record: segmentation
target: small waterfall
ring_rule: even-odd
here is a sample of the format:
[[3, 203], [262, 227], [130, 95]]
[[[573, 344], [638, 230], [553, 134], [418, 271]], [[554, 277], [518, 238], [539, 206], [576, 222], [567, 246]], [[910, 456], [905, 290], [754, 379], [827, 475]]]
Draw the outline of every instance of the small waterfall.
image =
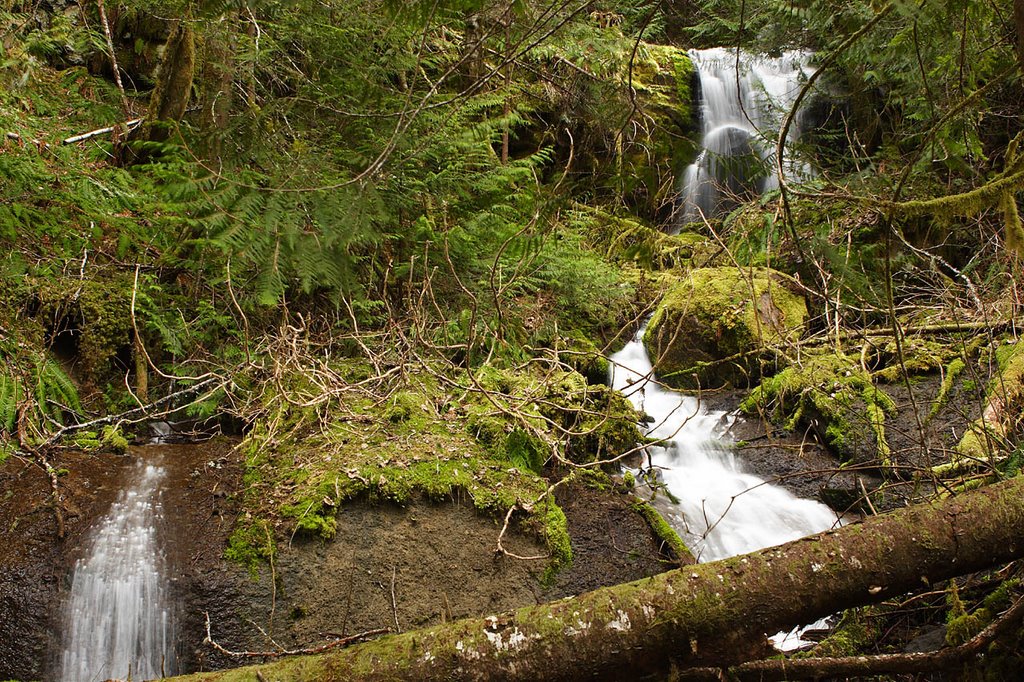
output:
[[[735, 51], [722, 48], [690, 51], [700, 82], [700, 116], [702, 124], [701, 150], [696, 159], [685, 171], [682, 179], [678, 226], [722, 215], [736, 205], [740, 198], [779, 188], [774, 166], [775, 138], [784, 116], [793, 104], [809, 68], [810, 54], [798, 51], [786, 51], [778, 59], [740, 53], [738, 60]], [[797, 180], [814, 175], [807, 164], [789, 158], [785, 164], [786, 177]], [[794, 142], [800, 135], [800, 120], [795, 120], [787, 139]]]
[[693, 397], [669, 390], [654, 382], [651, 362], [642, 343], [642, 329], [627, 346], [612, 356], [612, 385], [629, 398], [636, 408], [653, 418], [647, 435], [664, 440], [664, 445], [649, 447], [650, 460], [665, 487], [680, 502], [659, 507], [668, 522], [676, 528], [699, 561], [707, 562], [779, 544], [831, 528], [838, 523], [836, 513], [821, 503], [796, 497], [786, 490], [745, 472], [721, 434], [730, 421], [725, 412], [709, 412]]
[[87, 555], [76, 564], [69, 600], [66, 608], [64, 639], [60, 678], [65, 682], [87, 682], [110, 679], [152, 680], [176, 672], [173, 648], [173, 618], [169, 607], [161, 569], [162, 559], [157, 543], [155, 523], [160, 514], [159, 485], [165, 474], [164, 468], [139, 463], [133, 473], [134, 483], [122, 492], [101, 524]]

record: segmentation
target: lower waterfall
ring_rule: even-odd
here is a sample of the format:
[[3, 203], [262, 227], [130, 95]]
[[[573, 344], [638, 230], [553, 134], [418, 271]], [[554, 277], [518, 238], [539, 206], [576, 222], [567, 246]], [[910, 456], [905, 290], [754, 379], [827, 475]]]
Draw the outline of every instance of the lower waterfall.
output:
[[674, 526], [700, 562], [711, 561], [779, 544], [828, 529], [837, 524], [837, 513], [821, 503], [796, 497], [786, 490], [745, 472], [721, 434], [729, 419], [727, 413], [707, 411], [696, 398], [664, 388], [654, 378], [651, 362], [643, 345], [641, 330], [628, 345], [611, 357], [613, 387], [625, 394], [638, 409], [653, 419], [646, 435], [663, 440], [662, 444], [649, 447], [650, 463], [659, 473], [666, 490], [679, 500], [678, 504], [667, 505], [666, 519]]
[[76, 565], [65, 616], [64, 644], [60, 660], [60, 679], [66, 682], [86, 682], [109, 679], [145, 680], [173, 674], [176, 670], [174, 650], [174, 621], [167, 597], [160, 550], [157, 541], [156, 523], [160, 515], [159, 486], [165, 475], [163, 467], [139, 463], [132, 472], [133, 483], [121, 493], [100, 524], [87, 553]]

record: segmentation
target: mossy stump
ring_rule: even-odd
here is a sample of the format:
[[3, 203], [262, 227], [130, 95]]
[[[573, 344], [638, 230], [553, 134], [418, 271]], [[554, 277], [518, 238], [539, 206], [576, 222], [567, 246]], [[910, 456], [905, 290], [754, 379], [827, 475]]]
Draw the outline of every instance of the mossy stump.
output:
[[712, 267], [692, 270], [669, 290], [661, 302], [644, 335], [644, 343], [655, 364], [660, 378], [668, 384], [681, 389], [716, 388], [728, 385], [746, 387], [773, 373], [780, 360], [779, 348], [800, 338], [808, 314], [804, 300], [797, 292], [796, 283], [787, 275], [765, 268]]

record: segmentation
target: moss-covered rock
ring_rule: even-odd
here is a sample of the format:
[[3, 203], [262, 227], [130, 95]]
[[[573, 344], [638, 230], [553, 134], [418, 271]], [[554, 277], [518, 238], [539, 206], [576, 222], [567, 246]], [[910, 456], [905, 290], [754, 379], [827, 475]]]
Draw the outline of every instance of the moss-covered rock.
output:
[[672, 235], [650, 226], [635, 216], [622, 216], [589, 207], [579, 206], [575, 224], [586, 232], [589, 242], [610, 260], [621, 263], [634, 263], [639, 267], [646, 269], [663, 270], [687, 267], [694, 263], [702, 265], [710, 260], [719, 249], [707, 236], [689, 231]]
[[845, 462], [874, 464], [885, 467], [890, 465], [890, 451], [885, 436], [884, 425], [886, 415], [895, 412], [895, 402], [873, 384], [869, 375], [851, 358], [842, 354], [828, 353], [804, 358], [799, 365], [795, 365], [764, 381], [742, 402], [741, 409], [748, 414], [760, 414], [789, 430], [808, 427]]
[[637, 92], [642, 115], [638, 119], [641, 125], [633, 127], [635, 139], [625, 149], [620, 180], [635, 204], [637, 212], [652, 217], [670, 215], [673, 201], [676, 194], [676, 177], [695, 156], [697, 139], [692, 90], [696, 71], [686, 51], [677, 47], [644, 43], [639, 48], [633, 69], [633, 86]]
[[906, 337], [899, 348], [894, 341], [890, 341], [879, 349], [879, 358], [882, 363], [882, 368], [873, 373], [873, 378], [882, 382], [893, 383], [907, 375], [911, 376], [938, 371], [957, 354], [957, 349], [949, 343], [917, 337]]
[[807, 316], [805, 301], [797, 292], [795, 282], [786, 275], [766, 268], [740, 269], [731, 267], [693, 269], [666, 293], [644, 335], [645, 346], [655, 362], [660, 377], [668, 384], [685, 389], [720, 387], [725, 385], [748, 386], [764, 375], [770, 375], [780, 358], [779, 348], [801, 336]]

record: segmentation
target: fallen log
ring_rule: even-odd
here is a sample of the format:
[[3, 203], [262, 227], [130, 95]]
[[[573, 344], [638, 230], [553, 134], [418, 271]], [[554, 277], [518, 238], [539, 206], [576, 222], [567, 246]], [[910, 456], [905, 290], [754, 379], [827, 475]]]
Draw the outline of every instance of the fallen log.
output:
[[572, 598], [482, 618], [472, 618], [383, 638], [333, 653], [181, 678], [194, 681], [267, 680], [424, 680], [428, 679], [509, 680], [637, 679], [674, 670], [729, 667], [760, 656], [755, 647], [766, 635], [852, 607], [868, 604], [949, 578], [1008, 562], [1024, 555], [1024, 478], [1017, 478], [932, 504], [917, 505], [812, 537], [722, 561], [682, 568], [632, 583], [601, 589]]

